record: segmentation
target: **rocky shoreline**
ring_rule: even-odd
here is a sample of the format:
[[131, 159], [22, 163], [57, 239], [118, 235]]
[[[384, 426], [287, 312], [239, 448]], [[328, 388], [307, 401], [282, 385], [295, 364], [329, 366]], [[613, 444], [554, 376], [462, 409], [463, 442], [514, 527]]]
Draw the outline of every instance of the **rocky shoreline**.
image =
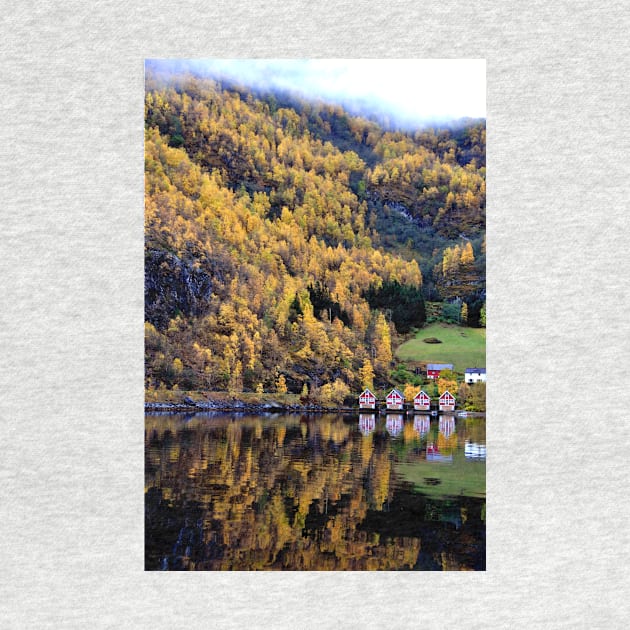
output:
[[182, 402], [146, 402], [144, 406], [145, 413], [158, 412], [198, 412], [219, 411], [249, 413], [314, 413], [345, 412], [356, 411], [351, 408], [332, 408], [315, 405], [293, 405], [272, 401], [258, 404], [248, 403], [239, 400], [225, 401], [206, 400], [202, 401], [195, 401], [186, 397]]
[[[145, 402], [144, 409], [146, 413], [168, 413], [185, 412], [189, 413], [214, 411], [222, 412], [257, 413], [358, 413], [360, 409], [353, 407], [327, 407], [316, 405], [294, 405], [271, 401], [264, 403], [249, 403], [239, 400], [223, 401], [211, 400], [195, 401], [189, 398], [185, 398], [180, 402]], [[461, 409], [452, 413], [459, 417], [484, 417], [486, 412], [465, 412]], [[375, 411], [361, 410], [365, 413], [379, 413], [379, 409]]]

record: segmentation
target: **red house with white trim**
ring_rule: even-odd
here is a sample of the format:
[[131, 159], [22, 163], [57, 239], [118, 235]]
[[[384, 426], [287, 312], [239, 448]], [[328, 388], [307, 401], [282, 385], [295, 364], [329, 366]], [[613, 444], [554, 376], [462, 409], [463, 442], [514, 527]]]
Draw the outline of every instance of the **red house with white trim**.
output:
[[376, 396], [370, 390], [366, 388], [359, 397], [359, 405], [360, 409], [376, 409]]
[[421, 411], [426, 411], [430, 410], [431, 401], [430, 397], [427, 393], [422, 390], [415, 396], [413, 400], [414, 406], [414, 410]]
[[455, 411], [455, 402], [456, 400], [454, 396], [447, 391], [446, 391], [439, 397], [439, 411]]
[[404, 395], [397, 389], [393, 389], [386, 398], [386, 402], [387, 410], [404, 410]]
[[433, 364], [429, 363], [427, 366], [427, 378], [432, 379], [436, 379], [439, 377], [441, 370], [453, 370], [453, 364]]

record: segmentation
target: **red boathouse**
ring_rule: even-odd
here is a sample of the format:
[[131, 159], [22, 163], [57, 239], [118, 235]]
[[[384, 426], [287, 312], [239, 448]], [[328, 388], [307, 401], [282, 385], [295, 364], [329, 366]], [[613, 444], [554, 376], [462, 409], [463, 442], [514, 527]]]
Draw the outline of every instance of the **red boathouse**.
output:
[[386, 402], [387, 410], [404, 410], [404, 395], [397, 389], [393, 389], [386, 398]]
[[430, 410], [430, 406], [431, 402], [430, 396], [424, 391], [420, 391], [413, 399], [414, 406], [414, 410], [419, 411], [426, 411]]
[[376, 397], [374, 393], [370, 390], [366, 388], [359, 397], [359, 405], [360, 409], [376, 409]]
[[439, 411], [455, 411], [455, 397], [446, 390], [439, 398]]

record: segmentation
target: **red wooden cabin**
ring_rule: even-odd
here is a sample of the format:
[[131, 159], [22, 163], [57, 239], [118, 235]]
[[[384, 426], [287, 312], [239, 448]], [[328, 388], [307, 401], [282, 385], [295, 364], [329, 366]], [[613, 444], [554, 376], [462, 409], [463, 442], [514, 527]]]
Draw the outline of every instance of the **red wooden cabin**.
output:
[[360, 409], [376, 409], [376, 397], [374, 393], [370, 390], [366, 388], [359, 397], [359, 405]]
[[387, 410], [404, 410], [404, 395], [397, 389], [393, 389], [386, 398], [386, 402]]
[[454, 396], [447, 391], [446, 391], [439, 397], [439, 411], [455, 411], [455, 402], [456, 400]]
[[414, 410], [421, 411], [426, 411], [430, 410], [431, 400], [429, 395], [425, 391], [421, 391], [413, 398], [414, 406]]
[[441, 370], [453, 370], [453, 364], [433, 364], [429, 363], [431, 364], [427, 364], [427, 378], [432, 379], [436, 379], [439, 377]]

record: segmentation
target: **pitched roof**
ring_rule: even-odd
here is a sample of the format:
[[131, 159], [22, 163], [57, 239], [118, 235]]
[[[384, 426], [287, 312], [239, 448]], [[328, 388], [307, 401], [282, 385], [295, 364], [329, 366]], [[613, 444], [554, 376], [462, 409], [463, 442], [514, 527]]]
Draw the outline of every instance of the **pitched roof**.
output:
[[474, 373], [485, 374], [486, 372], [486, 368], [466, 368], [465, 371], [466, 374]]
[[388, 397], [395, 393], [399, 396], [403, 398], [404, 398], [404, 395], [396, 388], [395, 388], [391, 390], [387, 397]]
[[440, 399], [444, 398], [447, 395], [455, 399], [455, 396], [452, 394], [447, 390], [441, 394]]
[[439, 370], [448, 369], [452, 370], [453, 368], [453, 364], [427, 364], [427, 370]]
[[428, 397], [430, 398], [428, 394], [422, 390], [419, 392], [418, 392], [414, 398], [414, 399], [419, 397], [423, 395], [423, 396]]

